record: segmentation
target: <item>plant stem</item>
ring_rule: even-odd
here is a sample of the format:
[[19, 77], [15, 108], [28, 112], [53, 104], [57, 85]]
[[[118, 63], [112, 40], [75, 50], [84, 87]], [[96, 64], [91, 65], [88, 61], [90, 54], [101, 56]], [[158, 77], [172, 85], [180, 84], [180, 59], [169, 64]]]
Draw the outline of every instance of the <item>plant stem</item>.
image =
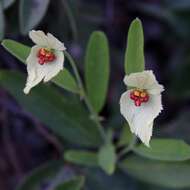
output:
[[137, 139], [137, 138], [134, 134], [130, 142], [130, 144], [126, 147], [118, 154], [118, 158], [120, 158], [132, 150], [133, 150], [134, 147], [136, 143]]
[[83, 90], [83, 84], [78, 71], [76, 66], [75, 62], [71, 56], [67, 51], [64, 51], [64, 54], [68, 60], [73, 70], [75, 76], [78, 83], [79, 89], [82, 90]]
[[92, 120], [95, 122], [101, 135], [101, 136], [105, 143], [106, 141], [106, 135], [102, 125], [101, 124], [99, 120], [99, 117], [92, 106], [87, 96], [81, 79], [75, 63], [75, 62], [71, 56], [67, 51], [64, 51], [64, 53], [70, 64], [72, 68], [77, 81], [80, 92], [80, 94], [82, 97], [91, 115]]

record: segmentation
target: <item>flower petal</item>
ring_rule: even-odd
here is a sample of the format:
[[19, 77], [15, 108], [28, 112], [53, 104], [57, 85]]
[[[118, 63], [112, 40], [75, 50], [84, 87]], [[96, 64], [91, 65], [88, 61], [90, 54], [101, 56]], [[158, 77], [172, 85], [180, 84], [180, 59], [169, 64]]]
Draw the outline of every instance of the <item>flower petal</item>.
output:
[[50, 48], [61, 51], [67, 50], [66, 49], [63, 43], [56, 38], [56, 37], [49, 33], [48, 32], [47, 37], [48, 43], [50, 47]]
[[59, 73], [59, 71], [63, 69], [64, 63], [64, 56], [63, 52], [59, 51], [56, 51], [54, 52], [56, 56], [55, 62], [54, 60], [53, 62], [43, 65], [45, 69], [45, 73], [44, 82], [46, 82], [50, 80]]
[[149, 101], [145, 103], [144, 103], [139, 107], [135, 106], [133, 100], [130, 99], [130, 94], [131, 90], [129, 90], [122, 94], [120, 101], [120, 109], [121, 113], [125, 118], [128, 121], [131, 131], [137, 135], [147, 146], [149, 145], [149, 141], [151, 137], [152, 133], [152, 124], [154, 119], [158, 116], [162, 109], [161, 99], [161, 95], [160, 94], [152, 95], [149, 96]]
[[25, 88], [24, 89], [24, 93], [27, 94], [31, 91], [30, 90], [44, 79], [44, 82], [46, 82], [50, 80], [56, 75], [57, 75], [60, 70], [63, 69], [64, 56], [63, 52], [57, 51], [54, 52], [56, 56], [56, 60], [50, 63], [47, 63], [43, 65], [40, 65], [38, 62], [37, 54], [39, 50], [41, 47], [37, 46], [32, 47], [29, 57], [27, 59], [27, 68], [28, 76]]
[[136, 134], [147, 147], [151, 146], [149, 144], [152, 134], [153, 126], [153, 122], [149, 123], [151, 124], [145, 126], [141, 128], [139, 128], [138, 133], [139, 134]]
[[49, 47], [48, 40], [47, 42], [47, 37], [43, 31], [38, 30], [38, 31], [33, 30], [29, 32], [29, 36], [36, 45], [42, 46]]
[[151, 94], [158, 94], [164, 90], [163, 86], [159, 84], [158, 83], [152, 71], [150, 69], [149, 71], [145, 71], [136, 73], [133, 73], [129, 75], [125, 76], [124, 81], [124, 83], [128, 86], [137, 88], [142, 89], [146, 89]]
[[45, 74], [45, 69], [44, 71], [43, 66], [38, 63], [37, 54], [40, 48], [40, 47], [36, 45], [37, 46], [33, 46], [31, 50], [30, 54], [27, 59], [26, 61], [27, 63], [27, 69], [28, 75], [26, 85], [24, 89], [24, 93], [27, 94], [29, 93], [31, 88], [35, 86], [44, 78]]

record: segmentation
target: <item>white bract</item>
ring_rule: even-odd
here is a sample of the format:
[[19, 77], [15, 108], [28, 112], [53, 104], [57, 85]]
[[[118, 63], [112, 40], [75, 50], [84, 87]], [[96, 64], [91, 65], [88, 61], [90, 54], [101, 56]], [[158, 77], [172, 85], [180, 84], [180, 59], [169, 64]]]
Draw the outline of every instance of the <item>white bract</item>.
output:
[[132, 133], [136, 134], [146, 146], [149, 146], [149, 142], [152, 135], [153, 122], [156, 117], [158, 116], [162, 109], [161, 96], [161, 92], [165, 90], [164, 89], [162, 85], [158, 84], [158, 83], [152, 71], [142, 71], [144, 72], [133, 73], [124, 77], [124, 83], [129, 87], [131, 87], [126, 92], [122, 94], [120, 101], [120, 109], [121, 113], [125, 118], [128, 122]]
[[61, 42], [51, 34], [47, 32], [47, 36], [43, 31], [35, 31], [33, 30], [29, 32], [29, 36], [36, 45], [34, 45], [31, 49], [30, 55], [28, 57], [26, 61], [27, 65], [27, 69], [28, 75], [26, 85], [24, 89], [24, 94], [28, 94], [32, 88], [42, 81], [46, 82], [50, 80], [59, 73], [59, 71], [63, 69], [64, 61], [64, 56], [63, 51], [66, 49], [63, 43]]

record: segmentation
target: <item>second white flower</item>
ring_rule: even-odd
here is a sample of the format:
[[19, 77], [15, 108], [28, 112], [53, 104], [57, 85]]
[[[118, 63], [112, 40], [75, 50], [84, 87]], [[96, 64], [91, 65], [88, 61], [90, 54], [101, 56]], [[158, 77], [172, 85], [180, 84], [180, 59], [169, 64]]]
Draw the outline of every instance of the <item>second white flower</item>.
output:
[[161, 93], [164, 89], [162, 85], [158, 84], [158, 83], [152, 71], [142, 71], [144, 72], [134, 73], [124, 77], [124, 83], [131, 88], [124, 93], [123, 93], [120, 100], [120, 109], [121, 113], [125, 118], [128, 122], [132, 133], [136, 134], [146, 146], [149, 146], [149, 142], [152, 135], [152, 131], [153, 123], [154, 119], [158, 116], [162, 109], [161, 97]]

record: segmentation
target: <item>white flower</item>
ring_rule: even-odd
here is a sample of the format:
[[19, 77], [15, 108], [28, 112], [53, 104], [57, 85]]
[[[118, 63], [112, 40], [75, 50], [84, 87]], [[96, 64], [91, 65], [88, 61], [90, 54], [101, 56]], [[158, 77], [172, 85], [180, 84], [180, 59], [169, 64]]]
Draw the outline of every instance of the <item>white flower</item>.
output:
[[129, 87], [131, 87], [126, 92], [122, 94], [120, 101], [120, 109], [121, 113], [125, 118], [128, 122], [132, 133], [136, 134], [146, 146], [149, 146], [149, 142], [152, 135], [153, 122], [156, 117], [158, 116], [162, 109], [161, 96], [161, 92], [165, 90], [164, 89], [162, 85], [158, 84], [158, 83], [152, 71], [142, 71], [144, 72], [133, 73], [129, 75], [124, 77], [124, 83]]
[[27, 65], [28, 78], [27, 79], [26, 85], [24, 89], [24, 93], [27, 94], [29, 93], [31, 89], [43, 80], [45, 82], [49, 81], [51, 79], [59, 73], [59, 71], [63, 69], [64, 61], [64, 56], [63, 51], [67, 48], [65, 48], [63, 43], [61, 42], [51, 34], [49, 32], [46, 36], [43, 31], [35, 31], [33, 30], [29, 32], [29, 36], [36, 45], [33, 46], [29, 55], [26, 61]]

